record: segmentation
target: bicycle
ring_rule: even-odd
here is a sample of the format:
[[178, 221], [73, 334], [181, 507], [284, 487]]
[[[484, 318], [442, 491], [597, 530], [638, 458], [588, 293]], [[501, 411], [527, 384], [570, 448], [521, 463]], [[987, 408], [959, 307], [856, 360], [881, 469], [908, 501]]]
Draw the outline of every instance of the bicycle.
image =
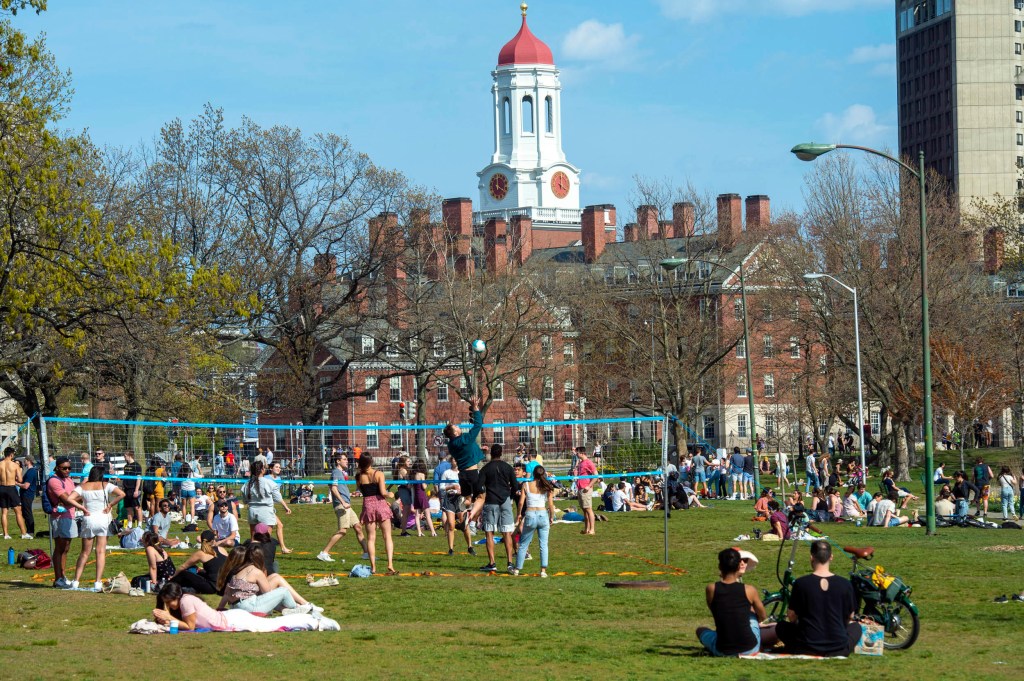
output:
[[[857, 614], [861, 620], [869, 620], [882, 626], [884, 633], [884, 648], [892, 650], [907, 649], [915, 643], [920, 633], [919, 610], [910, 598], [912, 588], [897, 577], [885, 575], [871, 568], [858, 568], [858, 561], [870, 559], [874, 553], [873, 547], [849, 547], [842, 547], [842, 551], [851, 557], [853, 564], [850, 573], [850, 579], [857, 597]], [[778, 591], [763, 590], [763, 600], [767, 614], [766, 623], [776, 623], [785, 619], [795, 578], [793, 573], [798, 545], [807, 528], [819, 531], [805, 520], [794, 523], [792, 545], [789, 561], [784, 574], [778, 575], [785, 541], [780, 544], [776, 567], [776, 576], [782, 586]]]

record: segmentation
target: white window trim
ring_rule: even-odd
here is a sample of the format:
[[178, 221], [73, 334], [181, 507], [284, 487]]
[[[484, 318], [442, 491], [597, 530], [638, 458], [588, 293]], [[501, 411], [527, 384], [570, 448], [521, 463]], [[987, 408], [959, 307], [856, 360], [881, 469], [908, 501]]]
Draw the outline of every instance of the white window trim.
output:
[[[378, 388], [371, 393], [366, 396], [366, 402], [370, 403], [374, 403], [378, 402], [378, 397], [379, 385]], [[378, 380], [374, 377], [366, 377], [365, 381], [364, 388], [368, 389]]]

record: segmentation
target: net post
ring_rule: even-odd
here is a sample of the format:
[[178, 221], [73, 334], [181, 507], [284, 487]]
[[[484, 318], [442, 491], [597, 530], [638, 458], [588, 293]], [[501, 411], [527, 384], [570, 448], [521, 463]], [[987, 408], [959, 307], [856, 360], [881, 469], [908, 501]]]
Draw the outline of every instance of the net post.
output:
[[664, 557], [663, 564], [669, 564], [669, 515], [670, 501], [668, 497], [668, 450], [669, 416], [666, 414], [663, 419], [662, 424], [662, 461], [661, 465], [662, 475], [662, 490], [664, 517]]

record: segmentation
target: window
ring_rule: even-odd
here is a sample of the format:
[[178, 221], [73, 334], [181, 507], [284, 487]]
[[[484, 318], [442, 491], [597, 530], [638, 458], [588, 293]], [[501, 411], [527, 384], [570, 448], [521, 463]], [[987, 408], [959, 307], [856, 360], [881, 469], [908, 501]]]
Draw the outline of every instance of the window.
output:
[[746, 357], [746, 348], [745, 339], [740, 339], [736, 346], [736, 357], [741, 359]]
[[385, 347], [385, 351], [386, 357], [391, 358], [396, 358], [399, 354], [397, 345], [394, 343], [388, 343]]
[[775, 436], [776, 432], [776, 420], [774, 414], [766, 414], [765, 417], [765, 432], [766, 436], [770, 438]]
[[702, 418], [702, 424], [703, 438], [706, 440], [711, 440], [716, 437], [715, 428], [715, 418], [711, 415], [704, 415]]
[[745, 438], [749, 437], [748, 432], [748, 417], [746, 413], [737, 414], [737, 437], [741, 438]]
[[1024, 134], [1018, 133], [1016, 136], [1016, 141], [1018, 146], [1024, 145]]
[[575, 385], [573, 380], [567, 380], [564, 384], [564, 402], [569, 403], [573, 403], [575, 400]]
[[772, 336], [766, 334], [763, 338], [763, 353], [764, 357], [769, 358], [773, 357], [774, 355], [773, 341]]
[[829, 421], [826, 419], [820, 419], [818, 426], [818, 434], [819, 438], [823, 439], [828, 435]]
[[871, 436], [877, 436], [881, 433], [880, 416], [879, 412], [870, 412], [869, 422], [871, 427]]
[[525, 133], [530, 134], [534, 133], [534, 122], [533, 99], [529, 96], [525, 96], [522, 101], [522, 132]]
[[504, 401], [504, 381], [500, 379], [491, 387], [491, 394], [492, 400], [497, 401]]
[[379, 445], [378, 431], [376, 429], [378, 422], [368, 422], [366, 425], [366, 449], [377, 449]]
[[502, 105], [502, 133], [508, 135], [511, 131], [511, 107], [509, 98], [504, 98]]
[[768, 322], [773, 322], [773, 309], [770, 303], [767, 303], [762, 306], [762, 313], [763, 321]]
[[737, 321], [741, 321], [743, 318], [743, 303], [740, 301], [736, 301], [734, 304], [734, 319]]
[[1019, 20], [1015, 20], [1014, 23], [1014, 31], [1020, 33], [1022, 30], [1022, 22]]
[[449, 399], [449, 388], [448, 384], [440, 381], [437, 385], [437, 402], [447, 402]]
[[791, 313], [791, 320], [799, 320], [801, 313], [801, 305], [799, 299], [794, 299], [792, 304]]
[[375, 377], [366, 377], [365, 382], [365, 389], [374, 391], [366, 395], [366, 402], [374, 403], [378, 401], [377, 392], [374, 386], [377, 380]]
[[574, 365], [575, 361], [575, 348], [573, 342], [565, 342], [563, 346], [563, 361], [565, 365], [570, 366]]
[[737, 377], [737, 398], [743, 398], [748, 396], [747, 389], [747, 383], [745, 375], [741, 375]]
[[444, 356], [445, 352], [445, 345], [444, 338], [440, 336], [435, 336], [433, 340], [432, 347], [432, 353], [435, 358], [439, 358]]
[[1024, 284], [1020, 283], [1008, 283], [1006, 290], [1006, 296], [1012, 298], [1024, 298]]
[[774, 375], [770, 373], [764, 375], [764, 391], [765, 397], [775, 397], [775, 390]]
[[393, 377], [389, 379], [389, 400], [392, 402], [398, 402], [402, 400], [401, 377]]
[[711, 277], [713, 266], [711, 263], [703, 261], [698, 261], [697, 266], [697, 275], [698, 279], [707, 279]]
[[497, 444], [504, 445], [504, 429], [500, 424], [504, 424], [504, 421], [500, 419], [495, 419], [493, 423], [495, 427], [492, 430], [492, 443]]
[[552, 338], [548, 335], [542, 335], [540, 339], [541, 352], [543, 357], [547, 358], [551, 357], [552, 351]]
[[366, 336], [362, 336], [361, 341], [361, 350], [362, 354], [373, 354], [375, 350], [375, 341], [372, 337]]
[[799, 340], [797, 337], [790, 337], [789, 341], [790, 343], [790, 357], [794, 359], [799, 359], [801, 355]]
[[517, 439], [519, 444], [530, 444], [530, 433], [528, 428], [522, 427], [518, 429]]
[[517, 398], [522, 400], [527, 399], [528, 395], [527, 385], [525, 377], [520, 375], [516, 380], [516, 392]]
[[1019, 101], [1024, 100], [1024, 86], [1019, 86], [1015, 86], [1015, 99]]
[[553, 133], [554, 124], [553, 101], [551, 97], [547, 96], [545, 99], [545, 104], [546, 132], [550, 134]]
[[1016, 111], [1016, 115], [1015, 113], [1017, 123], [1024, 123], [1024, 111]]
[[1022, 54], [1022, 43], [1015, 43], [1015, 54], [1019, 55]]
[[[404, 430], [392, 429], [390, 432], [390, 446], [394, 449], [400, 449], [404, 448]], [[400, 426], [401, 424], [397, 422], [390, 424], [394, 427]]]
[[543, 380], [543, 400], [550, 401], [554, 399], [554, 395], [553, 380], [551, 376], [545, 376]]
[[555, 444], [555, 434], [554, 425], [546, 422], [543, 426], [543, 444]]

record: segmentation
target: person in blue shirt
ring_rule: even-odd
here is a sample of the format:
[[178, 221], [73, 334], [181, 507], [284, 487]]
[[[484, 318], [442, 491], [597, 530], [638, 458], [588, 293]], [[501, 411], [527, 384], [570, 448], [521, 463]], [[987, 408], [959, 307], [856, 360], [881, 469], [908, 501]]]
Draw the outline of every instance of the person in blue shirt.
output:
[[469, 399], [471, 428], [464, 433], [458, 424], [449, 422], [444, 429], [444, 433], [448, 440], [448, 451], [457, 464], [460, 487], [470, 509], [469, 519], [475, 519], [483, 509], [483, 498], [479, 489], [479, 467], [484, 458], [483, 453], [477, 441], [481, 430], [483, 421], [479, 406], [479, 398], [475, 395]]

